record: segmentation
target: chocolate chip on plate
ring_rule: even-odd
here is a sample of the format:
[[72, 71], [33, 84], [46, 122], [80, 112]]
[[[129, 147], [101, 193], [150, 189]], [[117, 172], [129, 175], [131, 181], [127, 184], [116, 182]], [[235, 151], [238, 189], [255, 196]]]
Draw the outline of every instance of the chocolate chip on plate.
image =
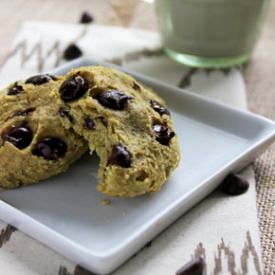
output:
[[243, 177], [241, 175], [235, 174], [230, 174], [222, 181], [221, 186], [221, 190], [225, 193], [231, 195], [239, 195], [245, 193], [249, 188], [249, 184], [247, 180]]
[[108, 161], [107, 165], [114, 165], [126, 168], [129, 168], [131, 165], [131, 154], [125, 146], [121, 144], [115, 144], [117, 145], [113, 145], [111, 154], [108, 160]]
[[164, 114], [170, 115], [170, 114], [169, 110], [160, 104], [156, 101], [155, 100], [151, 100], [150, 103], [151, 107], [162, 116]]
[[41, 75], [36, 75], [31, 77], [27, 79], [26, 79], [25, 83], [27, 84], [40, 85], [48, 82], [52, 80], [56, 80], [56, 77], [48, 74], [39, 74]]
[[61, 107], [58, 112], [60, 113], [58, 114], [62, 117], [67, 117], [71, 123], [72, 121], [73, 123], [73, 118], [70, 114], [69, 111], [62, 107]]
[[90, 130], [95, 130], [96, 126], [95, 128], [95, 124], [93, 120], [94, 119], [89, 118], [91, 117], [86, 117], [84, 120], [84, 127]]
[[16, 82], [15, 84], [8, 89], [7, 95], [15, 95], [19, 94], [23, 92], [23, 87]]
[[18, 111], [14, 113], [13, 117], [16, 116], [25, 116], [33, 112], [34, 110], [35, 112], [35, 107], [32, 107], [25, 109], [21, 111]]
[[61, 86], [59, 91], [62, 99], [63, 101], [68, 102], [81, 98], [88, 90], [89, 88], [89, 84], [87, 80], [81, 76], [79, 75], [74, 75], [76, 76], [72, 76], [66, 80], [65, 80]]
[[88, 24], [93, 22], [94, 20], [93, 16], [89, 13], [86, 11], [84, 11], [81, 15], [80, 20], [79, 22], [83, 24]]
[[110, 109], [117, 110], [122, 110], [126, 107], [128, 100], [134, 98], [123, 93], [113, 89], [109, 89], [111, 90], [99, 90], [94, 93], [93, 98], [97, 99], [100, 103], [102, 105]]
[[7, 129], [2, 133], [2, 137], [3, 141], [6, 141], [11, 143], [16, 147], [19, 149], [23, 149], [27, 147], [31, 144], [33, 136], [33, 134], [31, 130], [26, 124], [16, 126], [14, 125]]
[[76, 44], [72, 43], [71, 45], [70, 43], [64, 51], [63, 54], [63, 58], [66, 60], [72, 60], [77, 58], [83, 55], [81, 50]]
[[35, 149], [33, 150], [33, 154], [37, 156], [40, 156], [46, 159], [47, 160], [57, 160], [65, 155], [67, 151], [67, 145], [61, 139], [54, 137], [48, 137], [39, 141], [39, 143], [37, 144]]
[[156, 140], [163, 145], [169, 145], [170, 140], [175, 136], [175, 133], [170, 131], [166, 126], [159, 124], [154, 124], [153, 126], [153, 130], [156, 136]]
[[203, 275], [204, 267], [204, 262], [202, 258], [200, 257], [196, 257], [190, 261], [181, 268], [176, 272], [176, 275]]

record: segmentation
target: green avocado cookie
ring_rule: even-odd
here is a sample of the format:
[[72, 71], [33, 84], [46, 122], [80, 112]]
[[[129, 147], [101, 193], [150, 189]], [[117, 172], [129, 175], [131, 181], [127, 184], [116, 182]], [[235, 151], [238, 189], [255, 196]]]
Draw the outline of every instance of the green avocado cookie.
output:
[[86, 151], [87, 147], [86, 142], [77, 134], [71, 129], [65, 129], [61, 123], [61, 117], [68, 115], [59, 102], [57, 94], [65, 78], [48, 75], [38, 75], [27, 79], [25, 82], [20, 81], [13, 84], [0, 92], [0, 187], [11, 188], [34, 183], [65, 171], [69, 166], [73, 162], [81, 156]]
[[73, 70], [66, 75], [65, 80], [59, 88], [60, 99], [64, 104], [64, 110], [69, 116], [62, 116], [63, 125], [68, 130], [72, 129], [87, 141], [91, 152], [95, 150], [100, 159], [98, 191], [111, 196], [132, 197], [148, 193], [159, 191], [171, 173], [178, 165], [180, 157], [178, 140], [172, 124], [171, 116], [164, 101], [150, 89], [142, 85], [130, 76], [113, 69], [98, 66], [92, 67], [83, 67]]

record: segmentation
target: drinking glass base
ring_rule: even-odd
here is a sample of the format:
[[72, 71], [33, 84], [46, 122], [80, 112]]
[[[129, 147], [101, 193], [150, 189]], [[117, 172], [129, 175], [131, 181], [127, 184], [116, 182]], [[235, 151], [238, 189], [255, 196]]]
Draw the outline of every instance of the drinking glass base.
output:
[[225, 57], [209, 58], [192, 55], [187, 54], [179, 53], [168, 48], [163, 49], [169, 57], [176, 61], [180, 63], [191, 67], [204, 68], [226, 68], [245, 63], [250, 57], [250, 53], [241, 55], [236, 57]]

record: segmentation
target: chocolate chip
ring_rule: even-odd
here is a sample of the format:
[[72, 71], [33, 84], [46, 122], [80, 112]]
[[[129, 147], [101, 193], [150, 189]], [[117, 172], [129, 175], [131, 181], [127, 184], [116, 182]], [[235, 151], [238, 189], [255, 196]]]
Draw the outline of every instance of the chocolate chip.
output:
[[58, 114], [62, 117], [67, 117], [71, 123], [72, 121], [73, 123], [73, 118], [70, 114], [69, 111], [62, 107], [61, 107], [58, 112], [60, 113]]
[[40, 75], [36, 75], [31, 77], [27, 79], [26, 79], [25, 83], [27, 84], [40, 85], [48, 82], [52, 80], [56, 80], [57, 78], [54, 76], [47, 74], [42, 75], [42, 74]]
[[221, 186], [221, 190], [225, 193], [231, 195], [239, 195], [245, 193], [249, 188], [249, 184], [247, 180], [243, 177], [237, 174], [230, 174], [222, 181]]
[[141, 89], [140, 85], [136, 82], [134, 80], [132, 87], [134, 88], [132, 89], [139, 90]]
[[90, 130], [94, 130], [96, 129], [94, 121], [89, 117], [86, 117], [84, 120], [84, 127]]
[[125, 94], [116, 90], [112, 89], [108, 90], [96, 90], [95, 94], [94, 94], [93, 98], [97, 99], [100, 103], [101, 104], [106, 107], [115, 110], [122, 110], [126, 107], [128, 100], [132, 99], [132, 97]]
[[39, 141], [39, 143], [35, 146], [37, 147], [33, 150], [33, 154], [37, 156], [40, 156], [46, 159], [47, 160], [56, 160], [61, 157], [62, 157], [66, 154], [67, 150], [67, 146], [63, 141], [58, 138], [52, 137], [48, 137]]
[[190, 261], [176, 272], [176, 275], [203, 275], [204, 269], [204, 262], [202, 258], [200, 257], [196, 257]]
[[115, 144], [117, 145], [113, 145], [111, 154], [108, 160], [108, 165], [114, 165], [126, 168], [129, 168], [131, 165], [131, 154], [126, 147], [121, 144]]
[[23, 92], [23, 88], [22, 86], [17, 84], [17, 81], [15, 84], [8, 89], [7, 95], [15, 95], [19, 94]]
[[31, 129], [25, 124], [21, 124], [23, 125], [13, 126], [3, 132], [2, 137], [3, 141], [6, 141], [11, 143], [16, 147], [19, 149], [23, 149], [27, 147], [31, 144], [33, 136]]
[[70, 43], [64, 51], [63, 54], [63, 58], [66, 60], [72, 60], [77, 58], [83, 55], [81, 50], [80, 49], [76, 44], [72, 43], [71, 45]]
[[83, 12], [80, 18], [80, 23], [85, 24], [92, 23], [94, 20], [93, 16], [89, 13], [86, 11], [84, 12]]
[[87, 80], [81, 76], [80, 75], [77, 75], [73, 76], [64, 81], [59, 90], [61, 97], [65, 102], [69, 102], [80, 98], [87, 92], [89, 88], [89, 84]]
[[103, 117], [99, 117], [100, 120], [102, 124], [106, 127], [108, 127], [108, 123], [107, 119]]
[[154, 131], [156, 136], [156, 140], [163, 145], [169, 145], [170, 140], [175, 136], [175, 133], [170, 131], [169, 130], [166, 126], [159, 124], [154, 124], [153, 127], [153, 131]]
[[169, 110], [160, 104], [156, 101], [155, 100], [151, 100], [150, 103], [151, 107], [162, 116], [164, 114], [170, 115], [170, 114]]
[[29, 107], [31, 108], [28, 108], [24, 110], [15, 112], [13, 116], [13, 117], [16, 116], [24, 116], [28, 115], [28, 114], [33, 112], [34, 110], [35, 112], [35, 108], [33, 107]]

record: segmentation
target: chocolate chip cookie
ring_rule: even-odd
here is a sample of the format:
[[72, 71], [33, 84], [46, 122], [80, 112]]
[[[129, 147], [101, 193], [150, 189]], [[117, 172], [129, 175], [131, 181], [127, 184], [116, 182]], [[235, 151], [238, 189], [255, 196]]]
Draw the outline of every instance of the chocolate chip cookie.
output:
[[86, 151], [87, 147], [86, 143], [83, 138], [78, 135], [71, 129], [65, 129], [61, 123], [61, 118], [66, 117], [70, 118], [60, 103], [57, 95], [61, 86], [64, 81], [64, 77], [56, 77], [47, 74], [30, 77], [24, 81], [16, 82], [0, 92], [0, 98], [0, 186], [6, 188], [12, 188], [37, 182], [57, 174], [65, 171], [73, 161], [77, 159]]
[[73, 70], [67, 74], [59, 89], [59, 96], [64, 105], [62, 110], [67, 114], [61, 116], [64, 127], [75, 131], [87, 141], [91, 152], [96, 151], [100, 159], [98, 191], [111, 196], [132, 197], [160, 190], [173, 170], [177, 167], [180, 157], [178, 139], [173, 127], [170, 113], [166, 106], [165, 102], [150, 89], [143, 86], [130, 76], [113, 69], [98, 66], [92, 67], [83, 67]]

